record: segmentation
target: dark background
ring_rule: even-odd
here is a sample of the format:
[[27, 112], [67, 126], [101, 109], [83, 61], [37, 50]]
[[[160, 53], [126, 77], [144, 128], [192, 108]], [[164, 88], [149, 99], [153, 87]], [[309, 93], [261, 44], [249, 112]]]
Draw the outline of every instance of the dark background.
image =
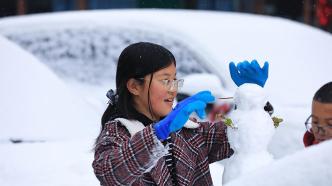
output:
[[157, 8], [180, 9], [206, 10], [223, 11], [242, 12], [267, 15], [282, 17], [301, 22], [318, 27], [327, 31], [332, 32], [332, 0], [0, 0], [0, 17], [37, 13], [76, 10], [107, 9], [132, 8]]

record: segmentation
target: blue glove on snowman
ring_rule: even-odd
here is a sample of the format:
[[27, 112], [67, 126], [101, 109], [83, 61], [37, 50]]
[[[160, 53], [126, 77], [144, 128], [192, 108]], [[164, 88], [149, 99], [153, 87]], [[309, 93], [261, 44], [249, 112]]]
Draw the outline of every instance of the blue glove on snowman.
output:
[[264, 87], [265, 83], [268, 78], [269, 63], [265, 62], [263, 67], [261, 68], [257, 61], [258, 60], [254, 60], [250, 63], [247, 61], [241, 62], [236, 65], [232, 61], [229, 65], [229, 68], [231, 76], [232, 79], [237, 86], [240, 86], [245, 83], [251, 83], [256, 84], [262, 87]]

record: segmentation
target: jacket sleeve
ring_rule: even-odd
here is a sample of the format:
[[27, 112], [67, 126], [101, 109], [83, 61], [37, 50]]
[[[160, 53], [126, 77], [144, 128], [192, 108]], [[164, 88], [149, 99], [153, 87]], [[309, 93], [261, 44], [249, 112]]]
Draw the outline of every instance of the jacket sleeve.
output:
[[230, 146], [227, 136], [227, 126], [222, 122], [210, 123], [212, 122], [205, 122], [203, 123], [199, 123], [201, 124], [201, 128], [200, 128], [204, 138], [206, 144], [208, 149], [208, 155], [209, 163], [211, 163], [228, 158], [233, 155], [234, 151], [233, 150]]
[[95, 155], [93, 163], [94, 172], [102, 185], [128, 185], [132, 183], [146, 172], [149, 172], [156, 164], [159, 159], [168, 152], [154, 134], [152, 125], [146, 127], [131, 137], [127, 129], [120, 124], [120, 122], [113, 121], [105, 125], [104, 129], [98, 137], [95, 151]]

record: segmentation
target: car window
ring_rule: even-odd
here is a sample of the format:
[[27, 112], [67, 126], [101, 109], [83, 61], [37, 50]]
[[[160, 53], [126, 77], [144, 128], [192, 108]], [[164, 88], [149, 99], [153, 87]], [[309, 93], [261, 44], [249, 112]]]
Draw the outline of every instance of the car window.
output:
[[142, 41], [147, 41], [160, 44], [172, 51], [177, 61], [177, 72], [179, 77], [192, 73], [209, 73], [211, 72], [202, 59], [196, 52], [182, 42], [164, 34], [140, 29], [134, 29], [101, 26], [85, 27], [80, 26], [66, 27], [63, 26], [59, 28], [42, 28], [2, 33], [8, 38], [32, 53], [38, 58], [62, 77], [71, 78], [75, 80], [83, 81], [89, 83], [100, 83], [107, 79], [114, 79], [117, 60], [122, 50], [131, 43]]

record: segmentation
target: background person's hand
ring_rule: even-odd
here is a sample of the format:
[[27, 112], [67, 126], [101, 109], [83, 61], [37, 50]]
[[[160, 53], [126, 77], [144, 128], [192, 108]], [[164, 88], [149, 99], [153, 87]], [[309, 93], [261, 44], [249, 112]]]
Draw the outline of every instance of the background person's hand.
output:
[[237, 86], [240, 86], [245, 83], [251, 83], [256, 84], [262, 87], [264, 87], [265, 83], [268, 78], [268, 74], [269, 64], [268, 62], [265, 62], [263, 67], [261, 68], [257, 61], [253, 60], [250, 64], [248, 61], [241, 62], [236, 65], [232, 61], [229, 65], [230, 74], [232, 79]]
[[155, 128], [156, 135], [160, 140], [164, 140], [168, 137], [171, 132], [174, 132], [182, 128], [189, 118], [192, 112], [196, 112], [198, 116], [202, 119], [206, 118], [205, 110], [206, 104], [215, 100], [214, 96], [212, 95], [210, 91], [202, 91], [190, 97], [189, 97], [178, 103], [176, 107], [163, 119], [154, 125], [154, 130]]

